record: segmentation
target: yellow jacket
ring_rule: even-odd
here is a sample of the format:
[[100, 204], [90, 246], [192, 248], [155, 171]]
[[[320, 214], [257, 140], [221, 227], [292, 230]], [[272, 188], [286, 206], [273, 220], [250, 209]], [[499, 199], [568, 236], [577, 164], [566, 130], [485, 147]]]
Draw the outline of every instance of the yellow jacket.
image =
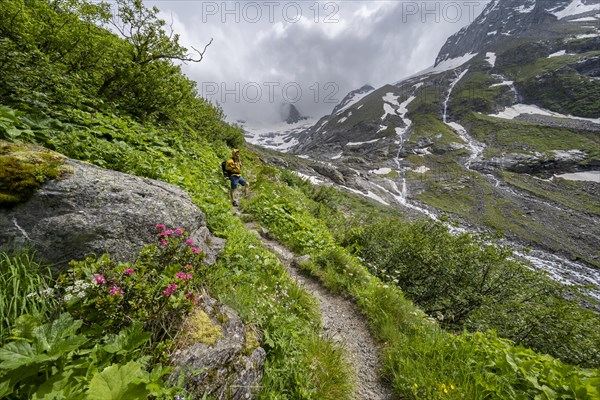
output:
[[242, 165], [240, 161], [236, 161], [233, 159], [228, 159], [226, 163], [225, 169], [233, 176], [240, 176], [241, 174], [241, 167]]

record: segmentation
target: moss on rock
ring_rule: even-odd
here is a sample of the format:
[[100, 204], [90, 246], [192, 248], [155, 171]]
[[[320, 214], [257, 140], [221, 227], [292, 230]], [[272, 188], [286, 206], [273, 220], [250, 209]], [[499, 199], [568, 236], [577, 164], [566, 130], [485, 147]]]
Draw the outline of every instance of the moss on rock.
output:
[[7, 208], [26, 200], [48, 180], [60, 178], [71, 171], [70, 167], [64, 164], [66, 157], [58, 153], [46, 149], [31, 145], [17, 144], [0, 140], [0, 207]]

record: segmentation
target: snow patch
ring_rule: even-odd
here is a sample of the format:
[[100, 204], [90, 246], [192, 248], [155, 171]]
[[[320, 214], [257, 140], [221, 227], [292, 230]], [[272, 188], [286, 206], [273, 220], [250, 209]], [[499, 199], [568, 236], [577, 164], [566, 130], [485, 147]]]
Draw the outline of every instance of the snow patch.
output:
[[415, 169], [412, 169], [413, 172], [418, 173], [425, 173], [431, 169], [425, 166], [421, 166]]
[[479, 53], [467, 53], [465, 55], [451, 59], [447, 59], [441, 62], [436, 66], [432, 66], [416, 73], [410, 76], [395, 83], [397, 85], [402, 82], [409, 79], [419, 76], [438, 73], [448, 71], [459, 67], [469, 61]]
[[394, 109], [389, 103], [385, 102], [383, 104], [384, 112], [383, 117], [382, 115], [381, 120], [384, 120], [387, 116], [389, 114], [395, 114], [395, 110]]
[[487, 33], [488, 36], [495, 35], [497, 34], [497, 29], [496, 31], [492, 31]]
[[357, 110], [361, 109], [364, 105], [365, 104], [362, 104], [358, 106], [357, 109]]
[[550, 12], [554, 15], [559, 19], [562, 19], [566, 17], [577, 15], [589, 12], [598, 10], [598, 4], [591, 4], [587, 5], [583, 4], [581, 0], [573, 0], [567, 7], [560, 11], [556, 12]]
[[374, 143], [380, 140], [382, 138], [378, 138], [373, 140], [362, 142], [349, 142], [345, 145], [348, 146], [358, 146], [366, 144]]
[[530, 13], [535, 7], [535, 2], [534, 4], [528, 7], [524, 5], [514, 8], [514, 10], [520, 13]]
[[562, 118], [574, 119], [588, 121], [596, 124], [600, 124], [600, 118], [594, 119], [561, 114], [549, 110], [543, 109], [535, 105], [517, 104], [510, 107], [508, 107], [503, 111], [497, 114], [489, 114], [490, 116], [499, 118], [508, 119], [513, 119], [522, 114], [534, 114]]
[[298, 172], [299, 171], [293, 171], [291, 172], [302, 178], [309, 181], [310, 182], [317, 185], [325, 183], [324, 182], [324, 181], [316, 177]]
[[514, 83], [514, 81], [502, 81], [504, 82], [493, 84], [490, 87], [506, 86], [512, 86]]
[[340, 152], [340, 153], [336, 155], [331, 157], [332, 160], [336, 160], [341, 158], [343, 154], [343, 152]]
[[568, 173], [557, 175], [553, 175], [556, 177], [574, 181], [589, 181], [593, 182], [600, 183], [600, 171], [586, 171], [584, 172]]
[[576, 35], [574, 38], [574, 40], [579, 39], [591, 38], [600, 36], [600, 33], [589, 33], [591, 34], [586, 34]]
[[376, 132], [378, 133], [388, 128], [386, 127], [388, 126], [381, 125], [380, 124], [379, 130]]
[[343, 117], [339, 119], [338, 122], [338, 123], [342, 123], [347, 120], [347, 117]]
[[383, 167], [381, 168], [369, 171], [369, 172], [378, 175], [386, 175], [392, 172], [392, 169], [387, 167]]
[[569, 22], [595, 22], [597, 21], [596, 17], [582, 17], [584, 18], [572, 19], [574, 20], [569, 20]]
[[[346, 110], [350, 107], [358, 102], [372, 92], [374, 90], [370, 90], [360, 94], [356, 93], [353, 96], [345, 105], [336, 112], [336, 114], [339, 114]], [[359, 109], [363, 106], [361, 105], [356, 109]]]
[[385, 102], [395, 105], [393, 104], [398, 105], [398, 98], [401, 96], [395, 95], [391, 92], [389, 92], [382, 98]]
[[559, 51], [551, 54], [546, 58], [550, 58], [566, 55], [566, 50], [561, 50]]
[[244, 131], [244, 135], [249, 143], [261, 146], [283, 152], [287, 152], [294, 146], [298, 144], [297, 135], [304, 130], [309, 128], [317, 122], [315, 119], [306, 119], [293, 124], [287, 124], [285, 121], [275, 125], [256, 125], [252, 126], [246, 125], [241, 126]]
[[493, 52], [487, 52], [486, 55], [486, 61], [493, 67], [495, 67], [496, 59], [496, 54]]

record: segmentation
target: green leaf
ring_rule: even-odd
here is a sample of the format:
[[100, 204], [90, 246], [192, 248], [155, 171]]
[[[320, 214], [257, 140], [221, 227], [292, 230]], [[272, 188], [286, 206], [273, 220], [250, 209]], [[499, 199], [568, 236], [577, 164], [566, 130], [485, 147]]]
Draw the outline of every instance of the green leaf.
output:
[[150, 333], [143, 331], [143, 324], [139, 323], [134, 323], [133, 325], [122, 330], [118, 334], [111, 337], [108, 342], [103, 348], [106, 352], [114, 354], [125, 354], [134, 350], [150, 339]]
[[76, 331], [82, 326], [82, 320], [74, 320], [70, 314], [65, 313], [60, 315], [58, 319], [49, 324], [45, 324], [35, 329], [34, 334], [36, 338], [36, 346], [39, 353], [46, 352], [48, 355], [57, 356], [67, 353], [78, 348], [88, 340], [83, 335], [76, 335]]
[[0, 384], [0, 398], [3, 398], [13, 392], [13, 389], [10, 381], [9, 380], [5, 380], [1, 383]]
[[36, 354], [29, 343], [23, 340], [11, 342], [0, 348], [0, 360], [2, 361], [0, 364], [0, 369], [14, 369], [27, 364], [31, 363], [36, 356]]
[[43, 383], [33, 395], [30, 400], [61, 400], [70, 398], [65, 395], [66, 390], [70, 384], [71, 376], [74, 372], [72, 371], [65, 371], [52, 377]]
[[86, 395], [86, 400], [126, 400], [147, 399], [148, 393], [144, 383], [140, 383], [144, 374], [139, 363], [133, 361], [123, 365], [112, 365], [106, 368], [100, 373], [95, 375], [92, 379]]

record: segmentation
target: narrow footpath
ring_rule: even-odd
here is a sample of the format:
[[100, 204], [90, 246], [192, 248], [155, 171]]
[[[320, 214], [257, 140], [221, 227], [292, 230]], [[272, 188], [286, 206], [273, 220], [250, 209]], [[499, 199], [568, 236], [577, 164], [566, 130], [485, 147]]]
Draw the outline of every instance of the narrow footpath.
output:
[[388, 385], [380, 380], [377, 372], [381, 367], [379, 356], [378, 346], [371, 336], [365, 318], [353, 302], [338, 295], [333, 294], [320, 284], [317, 279], [305, 276], [293, 264], [294, 254], [279, 243], [261, 236], [254, 223], [250, 222], [245, 225], [251, 230], [257, 233], [266, 247], [276, 254], [284, 265], [289, 276], [301, 287], [317, 299], [323, 320], [323, 334], [331, 338], [343, 347], [347, 358], [354, 368], [356, 380], [356, 388], [355, 400], [388, 400], [393, 399], [392, 392]]

